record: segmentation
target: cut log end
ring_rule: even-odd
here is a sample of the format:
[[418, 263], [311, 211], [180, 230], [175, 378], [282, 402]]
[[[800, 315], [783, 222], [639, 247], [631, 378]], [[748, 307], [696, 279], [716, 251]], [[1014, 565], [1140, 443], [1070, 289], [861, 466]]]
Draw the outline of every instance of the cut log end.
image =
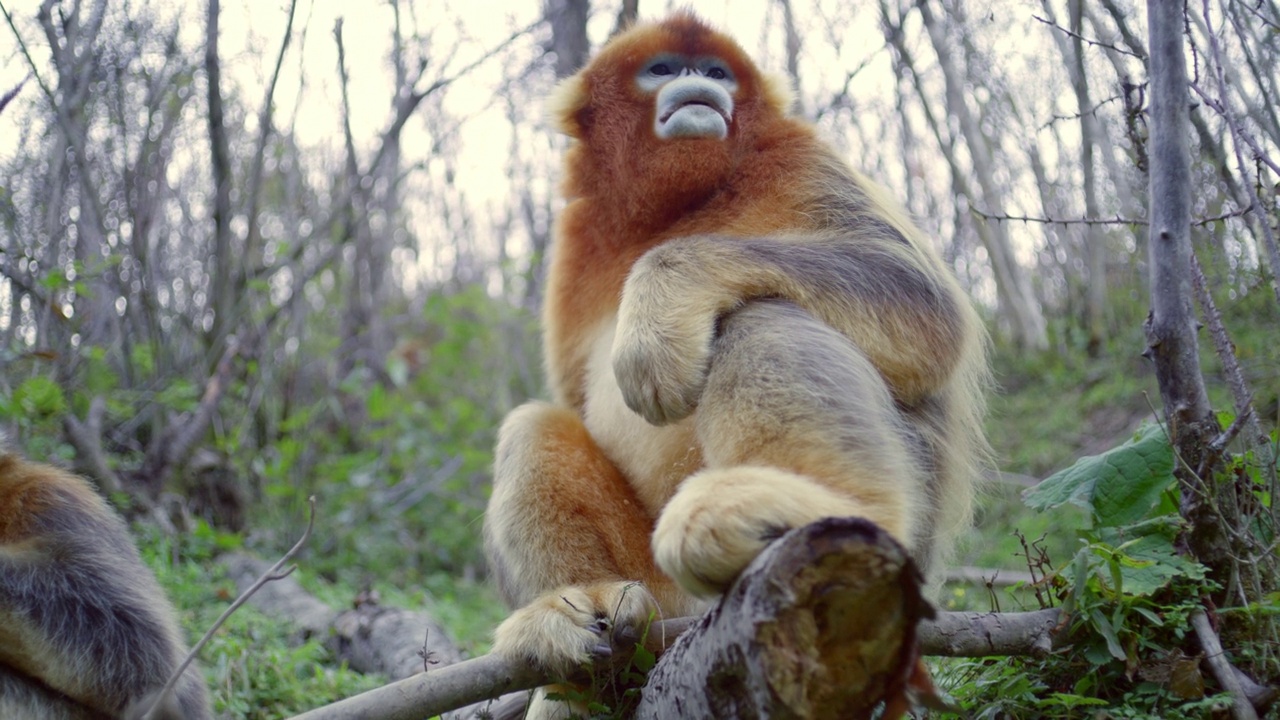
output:
[[919, 684], [916, 626], [933, 612], [920, 593], [921, 575], [905, 550], [884, 531], [863, 519], [830, 518], [792, 531], [771, 546], [747, 569], [720, 605], [671, 649], [651, 674], [637, 717], [721, 717], [848, 718], [870, 717], [877, 705], [898, 706], [911, 684]]

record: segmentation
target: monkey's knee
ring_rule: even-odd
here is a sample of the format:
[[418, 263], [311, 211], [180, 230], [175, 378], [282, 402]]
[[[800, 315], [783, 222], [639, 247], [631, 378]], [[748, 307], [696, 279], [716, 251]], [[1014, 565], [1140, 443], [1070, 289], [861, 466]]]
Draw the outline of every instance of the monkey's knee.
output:
[[861, 517], [876, 523], [898, 538], [911, 535], [908, 510], [892, 494], [870, 503], [853, 495], [837, 491], [808, 477], [774, 467], [743, 466], [706, 470], [688, 478], [660, 516], [651, 542], [657, 565], [687, 591], [702, 597], [721, 593], [770, 542], [790, 530], [830, 516]]

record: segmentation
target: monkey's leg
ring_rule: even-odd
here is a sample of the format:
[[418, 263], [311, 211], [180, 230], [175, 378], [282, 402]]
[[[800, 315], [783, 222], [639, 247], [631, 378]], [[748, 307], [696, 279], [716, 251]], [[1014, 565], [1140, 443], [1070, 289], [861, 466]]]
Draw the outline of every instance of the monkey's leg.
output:
[[654, 523], [624, 477], [594, 442], [577, 415], [568, 409], [543, 403], [528, 403], [509, 414], [500, 431], [495, 460], [494, 486], [485, 521], [486, 550], [505, 600], [518, 609], [495, 631], [495, 653], [534, 659], [553, 671], [567, 673], [595, 654], [608, 652], [610, 629], [645, 622], [656, 604], [673, 613], [681, 604], [682, 593], [654, 565], [648, 544]]
[[896, 406], [883, 379], [859, 347], [794, 304], [780, 300], [754, 301], [723, 319], [712, 353], [707, 382], [697, 410], [696, 425], [707, 468], [687, 478], [659, 517], [652, 544], [658, 565], [684, 588], [700, 596], [722, 592], [767, 543], [789, 529], [829, 516], [859, 516], [877, 523], [911, 550], [918, 550], [918, 539], [929, 534], [926, 464], [911, 427]]

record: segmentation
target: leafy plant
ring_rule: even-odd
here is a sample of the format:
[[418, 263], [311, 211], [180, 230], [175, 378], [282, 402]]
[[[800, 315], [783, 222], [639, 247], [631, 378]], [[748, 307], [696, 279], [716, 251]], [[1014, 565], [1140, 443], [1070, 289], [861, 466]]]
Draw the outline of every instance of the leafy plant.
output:
[[1078, 548], [1071, 560], [1049, 573], [1044, 583], [1054, 591], [1047, 596], [1060, 604], [1065, 618], [1056, 649], [1047, 656], [955, 661], [939, 665], [939, 682], [978, 717], [1034, 717], [1191, 718], [1228, 705], [1226, 698], [1208, 693], [1198, 665], [1198, 646], [1190, 634], [1189, 615], [1201, 607], [1201, 598], [1217, 589], [1200, 564], [1178, 552], [1177, 541], [1183, 523], [1177, 512], [1173, 452], [1161, 427], [1152, 425], [1141, 428], [1130, 441], [1099, 455], [1084, 458], [1025, 493], [1024, 500], [1031, 509], [1046, 514], [1072, 505], [1085, 511], [1087, 525], [1077, 531]]

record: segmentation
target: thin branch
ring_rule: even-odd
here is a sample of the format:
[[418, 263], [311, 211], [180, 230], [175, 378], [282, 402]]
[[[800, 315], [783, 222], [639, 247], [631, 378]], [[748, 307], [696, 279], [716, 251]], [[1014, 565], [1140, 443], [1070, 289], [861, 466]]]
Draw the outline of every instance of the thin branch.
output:
[[1249, 3], [1242, 3], [1243, 8], [1255, 17], [1274, 32], [1280, 32], [1280, 23], [1263, 15], [1259, 9], [1254, 7]]
[[[519, 30], [502, 42], [485, 52], [478, 58], [447, 77], [438, 78], [423, 90], [411, 92], [398, 110], [396, 119], [384, 134], [384, 138], [394, 138], [411, 115], [413, 110], [422, 100], [439, 90], [443, 89], [471, 72], [504, 50], [518, 39], [531, 32], [542, 24], [543, 20], [539, 19]], [[384, 142], [370, 166], [370, 170], [377, 168], [388, 144]]]
[[[1228, 88], [1224, 73], [1220, 48], [1213, 28], [1208, 0], [1202, 0], [1203, 20], [1210, 45], [1210, 52], [1214, 61], [1215, 78], [1222, 100], [1218, 111], [1226, 122], [1231, 133], [1237, 164], [1243, 174], [1246, 166], [1243, 159], [1241, 145], [1246, 144], [1252, 149], [1255, 159], [1266, 164], [1274, 172], [1280, 175], [1280, 168], [1257, 143], [1253, 136], [1241, 124], [1229, 107]], [[1265, 214], [1263, 205], [1253, 184], [1245, 181], [1242, 185], [1247, 190], [1252, 208], [1257, 209], [1255, 219], [1260, 227], [1269, 258], [1273, 277], [1273, 290], [1278, 304], [1280, 302], [1280, 282], [1274, 279], [1280, 277], [1280, 247], [1272, 230], [1270, 218]], [[1209, 103], [1208, 95], [1201, 91], [1196, 83], [1192, 81], [1191, 88]]]
[[1258, 716], [1253, 706], [1241, 685], [1234, 668], [1227, 659], [1222, 644], [1204, 609], [1197, 609], [1192, 614], [1190, 620], [1205, 654], [1204, 659], [1221, 686], [1228, 692], [1232, 699], [1231, 709], [1234, 720], [1257, 720]]
[[30, 73], [25, 77], [14, 87], [8, 92], [2, 96], [0, 96], [0, 112], [3, 112], [5, 108], [19, 93], [26, 83], [31, 77]]
[[312, 534], [315, 520], [316, 497], [311, 495], [308, 499], [309, 509], [308, 525], [300, 538], [280, 559], [267, 570], [247, 589], [239, 595], [206, 632], [187, 655], [156, 698], [150, 709], [142, 715], [141, 720], [150, 720], [153, 712], [171, 693], [183, 674], [227, 619], [267, 583], [287, 577], [295, 570], [296, 566], [281, 570], [304, 546]]
[[[1192, 81], [1188, 85], [1204, 103], [1226, 121], [1237, 141], [1248, 145], [1256, 159], [1268, 167], [1275, 173], [1280, 174], [1280, 164], [1277, 164], [1245, 129], [1239, 126], [1227, 104], [1225, 95], [1221, 98], [1212, 96], [1196, 82]], [[1241, 162], [1240, 158], [1236, 158]]]
[[[249, 176], [249, 191], [248, 229], [246, 233], [244, 258], [251, 261], [258, 238], [260, 226], [258, 219], [258, 211], [261, 200], [261, 187], [264, 174], [267, 144], [273, 129], [273, 99], [283, 62], [292, 39], [292, 30], [296, 10], [297, 0], [291, 0], [289, 7], [284, 34], [259, 115], [259, 133], [255, 147], [252, 169]], [[248, 262], [245, 262], [240, 283], [242, 288], [246, 281], [243, 275], [247, 274]]]
[[1070, 115], [1054, 115], [1038, 129], [1045, 130], [1058, 121], [1071, 121], [1080, 120], [1087, 116], [1097, 117], [1097, 111], [1106, 105], [1115, 102], [1124, 100], [1124, 95], [1116, 95], [1105, 99], [1097, 103], [1087, 111]]
[[1114, 45], [1090, 39], [1061, 26], [1054, 22], [1047, 20], [1036, 15], [1032, 15], [1032, 18], [1052, 28], [1092, 46], [1110, 50], [1122, 54], [1141, 59], [1142, 56], [1127, 49], [1118, 47]]
[[[999, 221], [1018, 221], [1029, 223], [1072, 225], [1120, 225], [1149, 226], [1150, 222], [1144, 219], [1116, 217], [1112, 218], [1050, 218], [990, 213], [975, 207], [969, 207], [972, 213], [986, 220]], [[1251, 208], [1241, 208], [1217, 215], [1193, 221], [1193, 226], [1203, 226], [1233, 218], [1246, 216], [1251, 212]]]

